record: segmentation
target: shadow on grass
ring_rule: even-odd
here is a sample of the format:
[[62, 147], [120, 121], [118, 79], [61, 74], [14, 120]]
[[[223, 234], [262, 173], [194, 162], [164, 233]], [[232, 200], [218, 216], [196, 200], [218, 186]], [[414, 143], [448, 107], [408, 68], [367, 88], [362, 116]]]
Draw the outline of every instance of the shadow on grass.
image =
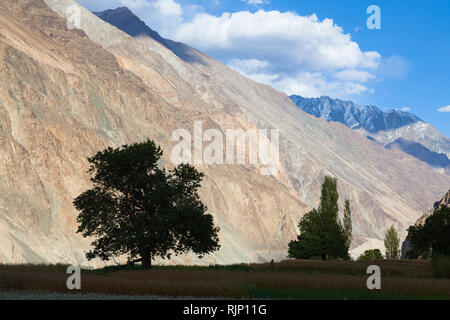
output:
[[[248, 272], [254, 270], [250, 265], [242, 264], [238, 265], [221, 265], [199, 266], [186, 266], [180, 265], [172, 266], [154, 265], [151, 270], [174, 270], [197, 271], [209, 270], [224, 271], [233, 271]], [[100, 273], [116, 272], [121, 271], [140, 271], [144, 270], [140, 264], [134, 265], [126, 265], [108, 266], [101, 269], [91, 270], [92, 271]]]
[[398, 295], [380, 292], [372, 291], [340, 290], [321, 289], [254, 289], [251, 294], [251, 298], [256, 299], [287, 300], [450, 300], [450, 297], [408, 296]]

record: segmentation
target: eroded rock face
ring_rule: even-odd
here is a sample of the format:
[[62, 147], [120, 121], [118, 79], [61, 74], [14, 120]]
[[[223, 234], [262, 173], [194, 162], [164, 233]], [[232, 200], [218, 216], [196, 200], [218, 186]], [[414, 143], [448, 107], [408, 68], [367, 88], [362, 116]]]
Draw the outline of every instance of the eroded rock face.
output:
[[434, 211], [436, 211], [440, 209], [441, 207], [445, 206], [449, 206], [450, 204], [450, 189], [445, 196], [439, 201], [434, 204]]
[[[199, 165], [199, 169], [207, 174], [200, 194], [221, 228], [221, 251], [206, 257], [202, 263], [231, 263], [280, 259], [286, 256], [288, 242], [296, 237], [298, 220], [310, 207], [318, 205], [323, 174], [338, 177], [341, 200], [349, 198], [353, 209], [355, 234], [354, 255], [358, 254], [364, 244], [382, 239], [386, 228], [393, 224], [403, 230], [420, 216], [430, 202], [448, 188], [448, 177], [438, 173], [403, 153], [384, 149], [342, 125], [319, 120], [298, 109], [287, 96], [269, 87], [252, 82], [212, 58], [181, 44], [170, 43], [171, 49], [148, 37], [132, 38], [81, 7], [81, 29], [68, 30], [65, 18], [68, 7], [77, 4], [68, 0], [5, 0], [0, 3], [0, 206], [0, 262], [71, 262], [86, 263], [84, 255], [90, 242], [76, 234], [76, 213], [72, 205], [72, 199], [89, 187], [87, 157], [108, 146], [116, 146], [152, 138], [165, 149], [164, 161], [170, 168], [171, 133], [181, 127], [193, 131], [194, 121], [203, 121], [203, 127], [221, 129], [280, 128], [280, 169], [275, 176], [262, 176], [258, 166], [242, 165]], [[195, 257], [185, 255], [174, 262], [199, 263]]]

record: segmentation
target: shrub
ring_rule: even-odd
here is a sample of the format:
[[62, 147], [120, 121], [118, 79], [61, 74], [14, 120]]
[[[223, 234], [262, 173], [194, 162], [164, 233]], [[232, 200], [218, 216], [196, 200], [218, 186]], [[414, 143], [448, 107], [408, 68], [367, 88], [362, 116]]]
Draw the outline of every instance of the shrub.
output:
[[366, 261], [379, 260], [383, 260], [383, 256], [380, 250], [378, 249], [370, 249], [372, 250], [367, 250], [362, 254], [358, 257], [357, 261], [359, 262]]

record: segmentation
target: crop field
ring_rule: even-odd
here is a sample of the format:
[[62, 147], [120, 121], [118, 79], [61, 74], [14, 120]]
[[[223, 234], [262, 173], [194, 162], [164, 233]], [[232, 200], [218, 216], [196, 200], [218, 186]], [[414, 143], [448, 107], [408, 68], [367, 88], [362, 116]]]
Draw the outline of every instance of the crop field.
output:
[[[450, 279], [436, 278], [433, 272], [433, 265], [427, 261], [414, 261], [406, 260], [365, 262], [323, 261], [286, 261], [273, 264], [253, 264], [203, 267], [195, 266], [156, 266], [150, 270], [141, 270], [139, 265], [132, 268], [112, 267], [95, 270], [81, 270], [81, 290], [69, 291], [65, 285], [69, 276], [66, 272], [67, 265], [0, 265], [0, 298], [14, 297], [17, 293], [70, 294], [88, 298], [94, 295], [114, 295], [124, 297], [157, 297], [174, 298], [181, 297], [241, 299], [450, 299]], [[367, 289], [366, 282], [370, 275], [366, 274], [367, 267], [373, 264], [381, 267], [381, 290], [372, 291]]]

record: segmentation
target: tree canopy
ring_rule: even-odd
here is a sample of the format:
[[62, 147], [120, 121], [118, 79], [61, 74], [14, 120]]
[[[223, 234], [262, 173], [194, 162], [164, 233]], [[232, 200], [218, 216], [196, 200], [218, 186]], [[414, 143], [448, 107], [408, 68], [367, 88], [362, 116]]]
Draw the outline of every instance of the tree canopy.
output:
[[328, 257], [348, 259], [349, 241], [345, 231], [338, 219], [338, 203], [337, 180], [329, 177], [325, 177], [321, 193], [321, 202], [318, 210], [315, 209], [303, 216], [299, 224], [300, 234], [295, 241], [289, 242], [289, 257], [299, 259], [309, 259], [315, 256], [321, 257], [325, 259]]
[[407, 258], [429, 257], [430, 253], [433, 255], [450, 255], [450, 207], [442, 207], [429, 217], [428, 217], [423, 225], [411, 226], [408, 230], [408, 241], [410, 242], [412, 249], [407, 252]]
[[356, 261], [360, 262], [365, 261], [379, 260], [383, 260], [383, 256], [380, 250], [378, 249], [372, 249], [368, 250], [365, 250], [364, 253], [359, 256]]
[[106, 261], [115, 256], [127, 256], [128, 261], [141, 261], [144, 268], [150, 268], [152, 259], [156, 257], [166, 258], [190, 251], [202, 256], [219, 249], [218, 228], [214, 226], [213, 217], [207, 213], [207, 208], [200, 200], [198, 193], [204, 175], [188, 164], [182, 164], [169, 171], [160, 168], [158, 164], [163, 152], [152, 140], [146, 142], [127, 145], [114, 149], [110, 147], [87, 160], [92, 164], [88, 171], [91, 176], [93, 187], [83, 193], [74, 200], [74, 206], [79, 211], [78, 220], [79, 226], [78, 231], [85, 237], [93, 237], [92, 250], [85, 255], [89, 260], [99, 258]]

